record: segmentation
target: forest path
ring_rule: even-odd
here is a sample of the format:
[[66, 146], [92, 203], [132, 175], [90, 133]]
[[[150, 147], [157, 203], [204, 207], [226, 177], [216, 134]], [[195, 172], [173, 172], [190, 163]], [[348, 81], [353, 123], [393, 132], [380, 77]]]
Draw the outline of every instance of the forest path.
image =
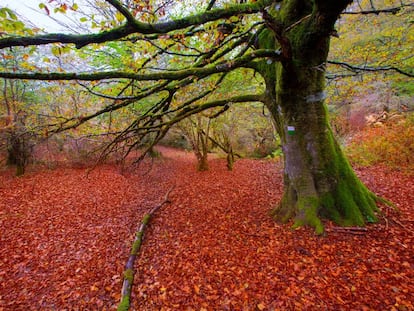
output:
[[280, 200], [282, 189], [282, 172], [278, 163], [262, 160], [238, 160], [232, 172], [227, 171], [224, 159], [210, 159], [210, 172], [196, 172], [193, 154], [162, 148], [163, 157], [152, 164], [147, 160], [137, 169], [130, 169], [123, 173], [113, 166], [102, 166], [87, 174], [85, 169], [60, 168], [48, 171], [32, 172], [21, 178], [13, 178], [7, 171], [0, 174], [0, 310], [102, 310], [115, 309], [119, 300], [123, 268], [130, 249], [134, 233], [143, 215], [162, 200], [168, 190], [175, 186], [170, 195], [171, 203], [162, 207], [150, 222], [136, 265], [136, 274], [132, 298], [133, 310], [314, 310], [386, 309], [399, 308], [413, 309], [414, 294], [413, 224], [414, 178], [376, 167], [357, 170], [359, 175], [373, 191], [395, 202], [403, 212], [402, 217], [385, 207], [388, 218], [359, 235], [332, 231], [332, 224], [327, 223], [327, 237], [317, 237], [307, 228], [291, 231], [288, 225], [281, 226], [272, 221], [267, 212]]

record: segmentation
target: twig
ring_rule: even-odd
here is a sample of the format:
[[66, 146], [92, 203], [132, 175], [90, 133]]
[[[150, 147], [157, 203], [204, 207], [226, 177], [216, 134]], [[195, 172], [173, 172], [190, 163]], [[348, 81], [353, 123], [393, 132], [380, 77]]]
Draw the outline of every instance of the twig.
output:
[[121, 291], [121, 299], [117, 309], [119, 311], [125, 311], [129, 310], [130, 306], [131, 294], [134, 276], [134, 264], [135, 260], [138, 255], [140, 248], [142, 244], [143, 238], [144, 233], [147, 226], [154, 213], [165, 204], [170, 203], [169, 195], [174, 188], [174, 185], [166, 194], [164, 200], [149, 211], [142, 219], [141, 223], [136, 232], [129, 257], [125, 266], [123, 285]]
[[383, 216], [383, 218], [385, 222], [385, 230], [388, 230], [389, 226], [389, 222], [387, 217], [385, 216]]
[[364, 227], [334, 227], [330, 230], [332, 231], [340, 233], [347, 233], [357, 235], [364, 235], [367, 231], [368, 233], [368, 229]]
[[407, 228], [399, 221], [395, 219], [392, 219], [392, 221], [399, 225], [401, 227], [405, 229]]

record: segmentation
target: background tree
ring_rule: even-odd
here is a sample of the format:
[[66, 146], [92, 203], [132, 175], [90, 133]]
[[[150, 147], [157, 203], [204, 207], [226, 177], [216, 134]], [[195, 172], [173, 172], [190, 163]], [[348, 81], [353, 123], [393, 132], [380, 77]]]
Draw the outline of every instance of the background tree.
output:
[[195, 116], [191, 116], [181, 122], [180, 122], [178, 126], [183, 134], [187, 139], [196, 157], [197, 161], [197, 171], [207, 171], [209, 168], [208, 161], [208, 157], [210, 137], [210, 119], [200, 114]]
[[[104, 114], [144, 104], [149, 107], [134, 118], [124, 129], [117, 132], [106, 153], [116, 150], [121, 145], [127, 153], [139, 147], [144, 137], [152, 135], [153, 141], [147, 150], [164, 137], [171, 126], [190, 116], [208, 109], [249, 102], [262, 102], [269, 109], [280, 137], [284, 156], [284, 168], [285, 191], [281, 204], [274, 212], [275, 218], [281, 221], [295, 220], [294, 226], [310, 225], [319, 233], [323, 232], [322, 218], [329, 218], [342, 225], [363, 225], [377, 220], [376, 196], [361, 183], [352, 170], [330, 128], [325, 103], [325, 75], [331, 36], [338, 34], [334, 26], [341, 14], [352, 1], [261, 0], [238, 4], [231, 1], [201, 1], [192, 6], [186, 6], [187, 2], [106, 0], [94, 2], [101, 8], [116, 15], [93, 15], [82, 20], [97, 31], [81, 34], [46, 34], [18, 37], [10, 30], [0, 40], [0, 49], [15, 46], [36, 46], [52, 44], [66, 48], [75, 47], [83, 53], [91, 51], [104, 55], [114, 50], [125, 50], [121, 62], [114, 62], [110, 57], [104, 58], [89, 71], [73, 66], [57, 72], [47, 72], [46, 68], [33, 71], [10, 72], [5, 67], [0, 76], [7, 79], [68, 80], [84, 81], [90, 91], [97, 80], [108, 85], [99, 95], [113, 100], [113, 102], [86, 115], [73, 117], [49, 130], [55, 132], [77, 127]], [[361, 2], [362, 14], [403, 12], [413, 5], [389, 0], [388, 7], [380, 10], [371, 6], [367, 11]], [[414, 74], [393, 66], [381, 69], [398, 71], [409, 76]], [[61, 1], [58, 6], [61, 10], [65, 2]], [[252, 82], [259, 76], [259, 85]], [[43, 8], [49, 10], [44, 3]]]
[[[34, 84], [30, 84], [17, 80], [11, 80], [3, 79], [0, 83], [1, 89], [1, 93], [0, 97], [1, 101], [0, 112], [2, 116], [1, 132], [2, 136], [2, 148], [6, 153], [6, 159], [7, 165], [12, 165], [16, 166], [16, 175], [20, 175], [24, 174], [25, 168], [28, 163], [31, 156], [31, 150], [33, 146], [33, 133], [30, 128], [29, 124], [32, 114], [35, 100], [34, 93]], [[3, 54], [3, 66], [14, 70], [20, 68], [19, 61], [28, 56], [21, 53], [16, 49], [12, 48]]]

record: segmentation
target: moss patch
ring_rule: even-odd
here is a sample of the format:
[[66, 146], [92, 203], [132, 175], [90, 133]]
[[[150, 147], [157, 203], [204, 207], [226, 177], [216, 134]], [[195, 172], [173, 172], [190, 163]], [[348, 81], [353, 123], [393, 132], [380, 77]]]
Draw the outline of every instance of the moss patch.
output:
[[129, 296], [124, 296], [118, 306], [117, 311], [128, 311], [130, 307], [130, 300]]
[[128, 269], [124, 271], [124, 278], [128, 280], [128, 281], [132, 283], [133, 282], [134, 274], [133, 270], [132, 269]]
[[142, 242], [143, 232], [139, 232], [136, 234], [136, 238], [133, 244], [131, 249], [131, 253], [132, 255], [136, 255], [138, 252], [141, 246]]
[[315, 233], [319, 235], [324, 232], [324, 227], [318, 215], [319, 202], [319, 198], [315, 197], [303, 197], [298, 200], [296, 204], [297, 213], [295, 219], [295, 221], [292, 228], [294, 229], [301, 226], [308, 225], [315, 229]]

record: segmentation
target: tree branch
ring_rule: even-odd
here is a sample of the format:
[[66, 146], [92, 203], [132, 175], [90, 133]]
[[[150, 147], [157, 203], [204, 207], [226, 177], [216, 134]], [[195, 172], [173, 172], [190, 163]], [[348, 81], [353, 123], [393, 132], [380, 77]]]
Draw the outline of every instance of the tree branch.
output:
[[366, 15], [373, 14], [378, 15], [382, 13], [386, 13], [395, 14], [401, 11], [403, 8], [408, 7], [414, 7], [414, 4], [403, 4], [403, 5], [396, 7], [382, 9], [362, 10], [354, 12], [350, 11], [345, 11], [340, 14], [355, 15]]
[[215, 73], [228, 72], [236, 68], [243, 67], [256, 58], [270, 57], [276, 61], [280, 59], [280, 56], [278, 51], [264, 49], [262, 50], [258, 50], [233, 60], [224, 61], [208, 66], [201, 68], [191, 68], [175, 71], [168, 71], [145, 74], [139, 74], [131, 72], [117, 71], [112, 71], [89, 73], [26, 73], [4, 72], [0, 72], [0, 77], [8, 79], [46, 80], [53, 81], [65, 80], [93, 81], [118, 78], [119, 79], [132, 79], [140, 81], [176, 80], [191, 76], [201, 78]]
[[[200, 14], [190, 16], [175, 20], [153, 24], [140, 22], [132, 18], [132, 14], [128, 19], [128, 23], [110, 30], [94, 34], [75, 35], [69, 34], [50, 34], [25, 37], [8, 37], [0, 39], [0, 49], [15, 46], [43, 45], [53, 43], [71, 43], [75, 44], [76, 48], [81, 48], [92, 43], [100, 43], [117, 40], [125, 37], [131, 34], [137, 33], [146, 34], [162, 34], [196, 25], [200, 25], [208, 22], [230, 17], [239, 14], [255, 14], [265, 7], [271, 4], [274, 0], [260, 0], [256, 2], [248, 4], [233, 5], [226, 8], [207, 11]], [[116, 0], [110, 0], [113, 5], [120, 9], [124, 10]]]
[[135, 24], [136, 20], [134, 17], [127, 8], [126, 8], [117, 0], [104, 0], [110, 4], [124, 16], [131, 25]]
[[352, 65], [348, 63], [335, 61], [328, 61], [329, 64], [337, 65], [347, 69], [353, 72], [379, 72], [390, 71], [394, 71], [400, 74], [404, 75], [408, 77], [414, 78], [414, 72], [408, 72], [396, 67], [392, 66], [382, 66], [378, 67], [362, 66]]
[[121, 299], [117, 310], [121, 311], [129, 310], [133, 283], [134, 273], [135, 275], [134, 266], [135, 260], [139, 253], [142, 243], [145, 231], [145, 230], [151, 219], [154, 215], [162, 206], [171, 202], [169, 198], [170, 194], [174, 188], [174, 185], [166, 194], [164, 200], [153, 208], [147, 213], [143, 216], [141, 223], [136, 232], [134, 240], [131, 249], [130, 255], [125, 266], [123, 283], [121, 291]]

